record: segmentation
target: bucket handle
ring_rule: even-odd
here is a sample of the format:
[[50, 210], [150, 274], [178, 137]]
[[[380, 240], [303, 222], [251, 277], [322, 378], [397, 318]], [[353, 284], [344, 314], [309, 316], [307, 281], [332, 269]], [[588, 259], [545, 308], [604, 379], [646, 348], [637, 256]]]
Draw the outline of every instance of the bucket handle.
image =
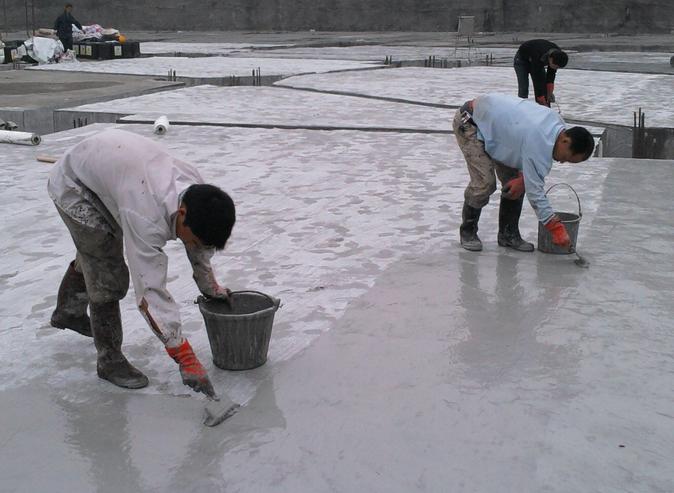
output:
[[271, 301], [275, 308], [275, 311], [279, 309], [280, 307], [281, 300], [279, 298], [275, 298], [265, 293], [259, 291], [253, 290], [241, 290], [239, 291], [232, 291], [231, 294], [236, 294], [251, 293], [260, 295], [265, 297], [269, 300]]
[[[231, 294], [236, 294], [251, 293], [260, 295], [266, 298], [271, 302], [274, 307], [274, 311], [276, 311], [280, 308], [281, 304], [281, 300], [279, 298], [275, 298], [262, 292], [254, 290], [241, 290], [237, 291], [232, 291]], [[194, 303], [199, 304], [202, 302], [207, 301], [212, 298], [207, 297], [203, 295], [199, 295]]]
[[578, 206], [578, 212], [579, 218], [583, 218], [582, 217], [581, 203], [578, 195], [574, 188], [570, 185], [562, 182], [563, 183], [556, 183], [549, 187], [545, 193], [545, 194], [547, 198], [548, 193], [555, 187], [561, 185], [568, 187], [574, 194], [577, 200]]

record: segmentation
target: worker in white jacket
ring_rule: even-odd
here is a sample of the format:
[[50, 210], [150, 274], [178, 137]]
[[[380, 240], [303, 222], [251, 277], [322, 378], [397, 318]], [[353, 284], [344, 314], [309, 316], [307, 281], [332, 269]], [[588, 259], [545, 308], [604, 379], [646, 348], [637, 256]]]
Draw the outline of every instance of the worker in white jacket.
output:
[[[93, 336], [98, 355], [97, 370], [98, 376], [124, 388], [142, 388], [148, 384], [147, 377], [127, 361], [121, 351], [122, 333], [119, 302], [127, 293], [130, 271], [138, 307], [153, 331], [164, 344], [168, 353], [179, 365], [183, 382], [198, 392], [214, 395], [207, 373], [182, 335], [179, 307], [166, 288], [168, 260], [163, 248], [167, 241], [179, 239], [184, 243], [198, 289], [206, 296], [228, 300], [229, 290], [218, 285], [210, 263], [214, 250], [224, 248], [235, 222], [235, 207], [230, 197], [216, 186], [204, 184], [197, 170], [189, 164], [172, 156], [160, 145], [147, 138], [121, 130], [107, 130], [84, 140], [67, 151], [56, 164], [49, 178], [48, 192], [71, 234], [77, 250], [76, 258], [70, 265], [61, 283], [51, 323], [55, 327], [72, 329], [84, 335]], [[128, 260], [128, 270], [124, 260], [123, 249]]]

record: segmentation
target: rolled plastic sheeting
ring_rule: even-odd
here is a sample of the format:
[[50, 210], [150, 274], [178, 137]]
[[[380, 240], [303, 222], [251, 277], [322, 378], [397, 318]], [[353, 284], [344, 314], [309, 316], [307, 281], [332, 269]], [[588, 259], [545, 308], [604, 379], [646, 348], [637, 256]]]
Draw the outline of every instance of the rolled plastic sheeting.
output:
[[0, 130], [0, 143], [6, 143], [22, 145], [39, 145], [41, 142], [41, 137], [38, 135], [33, 133], [27, 132], [12, 131]]
[[169, 120], [168, 120], [167, 116], [163, 115], [158, 118], [154, 123], [154, 133], [158, 135], [163, 135], [166, 133], [170, 126]]

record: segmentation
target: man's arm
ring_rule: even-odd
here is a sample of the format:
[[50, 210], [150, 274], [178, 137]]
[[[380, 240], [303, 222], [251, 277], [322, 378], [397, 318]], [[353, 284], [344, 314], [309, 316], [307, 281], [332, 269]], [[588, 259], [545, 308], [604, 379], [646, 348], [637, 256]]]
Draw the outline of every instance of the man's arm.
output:
[[546, 71], [544, 65], [538, 61], [534, 61], [531, 66], [531, 76], [534, 88], [536, 100], [540, 103], [539, 98], [545, 97], [547, 103], [546, 75]]
[[73, 17], [71, 13], [71, 18], [72, 24], [76, 25], [78, 29], [82, 31], [83, 29], [81, 23]]
[[201, 293], [208, 297], [215, 297], [227, 299], [229, 295], [229, 290], [220, 286], [217, 281], [215, 274], [210, 261], [214, 253], [214, 249], [210, 248], [191, 248], [185, 245], [186, 252], [193, 269], [193, 277]]
[[527, 156], [522, 164], [522, 170], [524, 178], [525, 191], [526, 195], [540, 222], [544, 224], [548, 222], [554, 214], [553, 210], [545, 193], [545, 180], [544, 182], [545, 175], [542, 175], [536, 165], [535, 159]]
[[166, 288], [168, 264], [168, 258], [159, 246], [165, 244], [162, 232], [144, 218], [132, 211], [120, 211], [120, 216], [129, 268], [139, 310], [157, 337], [164, 343], [167, 353], [179, 366], [183, 383], [196, 391], [211, 396], [215, 394], [207, 373], [194, 353], [187, 339], [182, 336], [179, 307]]

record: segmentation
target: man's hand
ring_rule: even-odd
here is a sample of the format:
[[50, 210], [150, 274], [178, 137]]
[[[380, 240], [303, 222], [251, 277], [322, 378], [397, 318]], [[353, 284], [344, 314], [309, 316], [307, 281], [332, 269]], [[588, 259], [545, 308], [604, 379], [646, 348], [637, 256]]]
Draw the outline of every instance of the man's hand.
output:
[[517, 177], [510, 180], [503, 186], [502, 193], [502, 197], [503, 197], [509, 200], [517, 200], [524, 194], [525, 190], [523, 174], [520, 172]]
[[545, 228], [551, 233], [552, 237], [552, 243], [566, 250], [571, 251], [571, 243], [566, 228], [559, 218], [555, 214], [550, 221], [545, 224]]
[[541, 105], [545, 106], [550, 107], [550, 105], [546, 97], [547, 96], [539, 96], [537, 97], [536, 98], [536, 102]]
[[554, 89], [554, 83], [547, 83], [546, 85], [547, 95], [547, 99], [548, 103], [550, 103], [555, 102]]
[[210, 299], [215, 299], [224, 301], [232, 306], [231, 290], [227, 288], [224, 288], [218, 285], [216, 285], [213, 290], [213, 294], [205, 296]]
[[191, 388], [196, 392], [201, 392], [214, 399], [215, 393], [206, 371], [197, 358], [186, 338], [180, 346], [173, 348], [166, 348], [167, 352], [179, 365], [181, 375], [183, 383]]

